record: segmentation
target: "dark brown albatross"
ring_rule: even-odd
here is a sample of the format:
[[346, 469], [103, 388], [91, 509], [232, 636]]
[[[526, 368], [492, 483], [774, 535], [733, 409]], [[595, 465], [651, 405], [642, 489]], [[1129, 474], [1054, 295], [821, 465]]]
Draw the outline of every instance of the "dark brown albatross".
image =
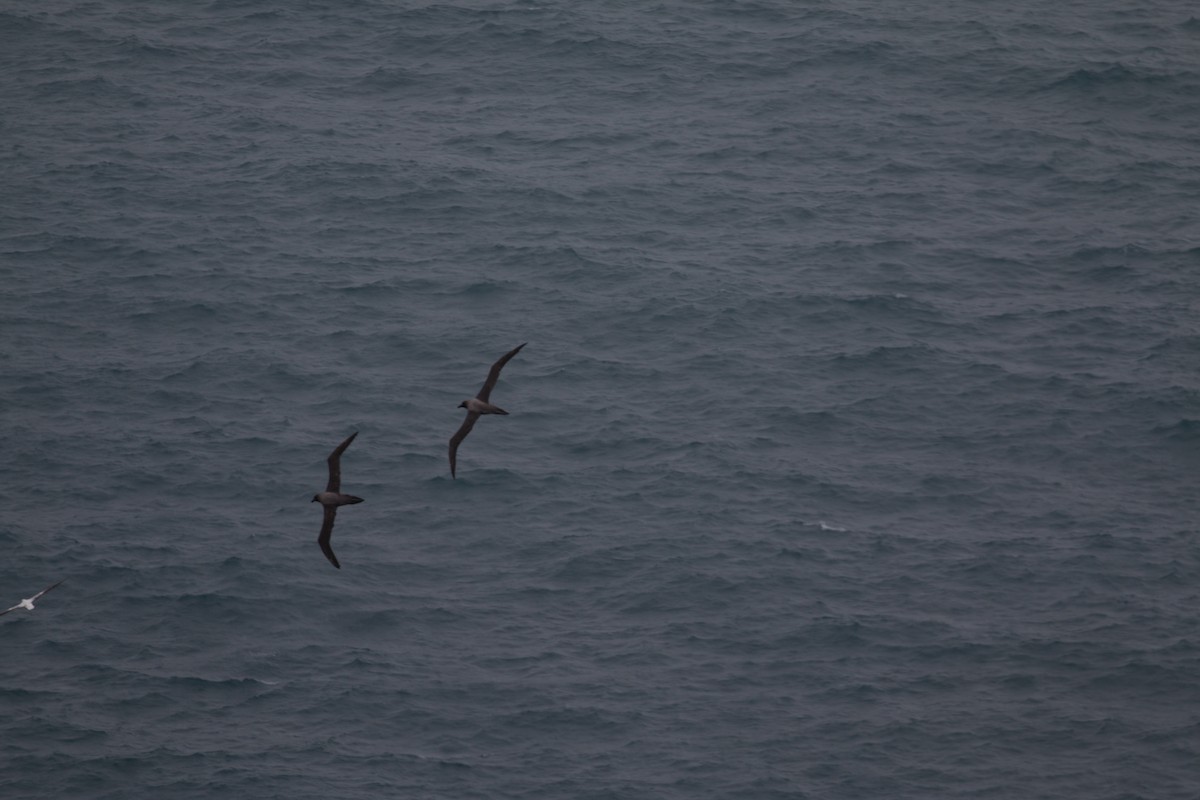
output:
[[507, 353], [493, 364], [482, 388], [475, 397], [463, 401], [458, 407], [467, 409], [468, 413], [461, 426], [449, 441], [449, 461], [452, 477], [456, 479], [456, 453], [460, 444], [470, 432], [481, 415], [488, 414], [508, 415], [507, 411], [489, 402], [490, 394], [497, 382], [501, 369], [528, 343], [523, 343]]
[[330, 540], [338, 505], [339, 506], [363, 502], [363, 498], [341, 493], [340, 457], [357, 435], [357, 431], [343, 441], [327, 458], [329, 477], [326, 490], [315, 495], [312, 501], [321, 503], [324, 510], [324, 520], [318, 539], [319, 546], [326, 557], [335, 567], [340, 569], [340, 565], [331, 547]]

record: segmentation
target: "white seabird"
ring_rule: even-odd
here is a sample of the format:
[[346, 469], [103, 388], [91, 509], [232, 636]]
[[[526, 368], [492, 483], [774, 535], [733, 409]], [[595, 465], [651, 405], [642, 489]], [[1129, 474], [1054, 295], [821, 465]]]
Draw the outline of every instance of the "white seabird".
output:
[[458, 447], [472, 429], [480, 416], [486, 414], [508, 415], [508, 412], [489, 402], [490, 393], [497, 382], [500, 372], [504, 365], [520, 351], [527, 343], [523, 343], [500, 358], [491, 367], [484, 385], [475, 397], [463, 401], [458, 407], [467, 409], [468, 413], [461, 426], [449, 441], [449, 460], [452, 477], [456, 478], [456, 455]]
[[315, 495], [311, 501], [321, 503], [324, 510], [324, 520], [318, 539], [319, 546], [326, 557], [335, 567], [340, 569], [340, 565], [331, 547], [330, 540], [338, 505], [339, 506], [363, 502], [363, 498], [346, 494], [340, 493], [340, 457], [357, 435], [356, 431], [342, 442], [327, 458], [329, 477], [326, 490]]
[[18, 604], [0, 612], [0, 616], [21, 608], [32, 611], [35, 607], [33, 601], [55, 588], [65, 581], [64, 579], [46, 588], [29, 598], [22, 599]]

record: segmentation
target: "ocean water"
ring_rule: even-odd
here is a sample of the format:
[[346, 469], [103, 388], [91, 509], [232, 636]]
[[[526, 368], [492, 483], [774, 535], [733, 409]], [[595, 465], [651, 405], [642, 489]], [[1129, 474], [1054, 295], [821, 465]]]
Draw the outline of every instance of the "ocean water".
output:
[[[1190, 800], [1200, 797], [1200, 379], [1200, 66], [1200, 12], [1189, 2], [888, 3], [877, 0], [333, 2], [11, 0], [0, 12], [0, 445], [0, 609], [64, 578], [35, 608], [0, 617], [0, 798], [342, 798], [658, 800], [928, 798]], [[354, 430], [360, 434], [342, 460], [343, 490], [367, 499], [339, 512], [332, 543], [344, 568], [333, 570], [316, 545], [328, 452]], [[450, 478], [445, 446], [495, 358], [524, 341], [491, 397], [511, 414], [479, 420]]]

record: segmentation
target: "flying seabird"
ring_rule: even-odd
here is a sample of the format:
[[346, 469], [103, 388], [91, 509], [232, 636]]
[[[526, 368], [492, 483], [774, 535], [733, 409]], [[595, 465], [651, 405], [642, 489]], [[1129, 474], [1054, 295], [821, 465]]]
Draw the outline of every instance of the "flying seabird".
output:
[[65, 579], [46, 588], [29, 598], [23, 599], [16, 605], [0, 612], [0, 616], [21, 608], [32, 611], [35, 607], [33, 601], [60, 585]]
[[503, 356], [492, 365], [484, 385], [475, 397], [463, 401], [458, 407], [467, 409], [468, 413], [461, 426], [449, 441], [449, 460], [452, 477], [456, 477], [456, 453], [460, 444], [470, 432], [480, 416], [486, 414], [508, 415], [508, 412], [489, 402], [489, 396], [497, 381], [501, 370], [505, 364], [517, 354], [527, 343], [523, 343]]
[[337, 506], [361, 503], [364, 498], [340, 493], [340, 457], [357, 435], [357, 431], [342, 442], [327, 458], [329, 477], [326, 490], [315, 495], [312, 501], [321, 503], [324, 510], [324, 520], [318, 539], [319, 546], [324, 554], [335, 567], [340, 569], [340, 565], [332, 550], [330, 542]]

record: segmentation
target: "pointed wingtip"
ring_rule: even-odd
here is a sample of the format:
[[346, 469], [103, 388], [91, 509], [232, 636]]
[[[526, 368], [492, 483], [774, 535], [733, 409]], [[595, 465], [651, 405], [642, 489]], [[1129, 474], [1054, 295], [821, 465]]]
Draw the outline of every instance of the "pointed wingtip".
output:
[[340, 569], [340, 565], [328, 541], [322, 537], [318, 539], [318, 544], [323, 554], [334, 567]]

